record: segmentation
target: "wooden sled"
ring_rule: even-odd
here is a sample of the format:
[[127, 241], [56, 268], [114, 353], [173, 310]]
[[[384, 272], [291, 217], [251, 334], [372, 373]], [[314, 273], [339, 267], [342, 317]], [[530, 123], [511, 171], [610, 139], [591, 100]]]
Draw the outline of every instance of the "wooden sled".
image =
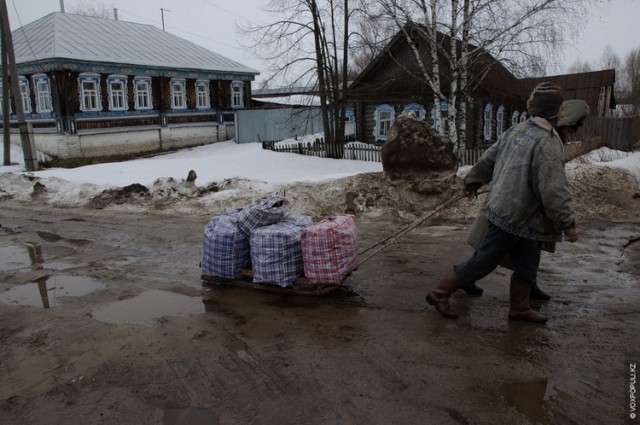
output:
[[213, 284], [220, 284], [241, 287], [254, 290], [258, 290], [282, 294], [293, 295], [316, 296], [327, 295], [332, 293], [338, 289], [341, 285], [322, 285], [312, 284], [307, 277], [299, 277], [293, 282], [291, 286], [283, 287], [275, 284], [261, 283], [256, 283], [252, 281], [252, 270], [246, 269], [241, 272], [239, 277], [234, 279], [202, 274], [201, 278], [203, 282]]

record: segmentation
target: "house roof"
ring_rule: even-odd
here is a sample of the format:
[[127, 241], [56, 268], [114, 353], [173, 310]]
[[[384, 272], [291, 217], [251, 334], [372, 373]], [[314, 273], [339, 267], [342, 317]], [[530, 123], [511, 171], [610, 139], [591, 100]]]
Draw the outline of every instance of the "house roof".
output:
[[133, 73], [145, 71], [145, 75], [157, 75], [199, 78], [253, 80], [258, 71], [219, 54], [150, 25], [58, 12], [53, 12], [12, 32], [16, 61], [20, 73], [40, 72], [57, 69], [100, 72], [117, 72], [119, 68], [125, 67]]

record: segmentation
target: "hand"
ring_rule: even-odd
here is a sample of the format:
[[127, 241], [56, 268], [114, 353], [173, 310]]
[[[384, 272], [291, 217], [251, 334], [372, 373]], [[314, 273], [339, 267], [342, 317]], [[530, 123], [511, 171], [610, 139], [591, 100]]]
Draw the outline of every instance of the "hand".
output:
[[579, 238], [580, 237], [576, 234], [572, 234], [574, 235], [565, 235], [564, 240], [568, 242], [572, 243], [576, 242]]
[[477, 198], [477, 191], [465, 190], [463, 190], [463, 195], [468, 199], [473, 199]]

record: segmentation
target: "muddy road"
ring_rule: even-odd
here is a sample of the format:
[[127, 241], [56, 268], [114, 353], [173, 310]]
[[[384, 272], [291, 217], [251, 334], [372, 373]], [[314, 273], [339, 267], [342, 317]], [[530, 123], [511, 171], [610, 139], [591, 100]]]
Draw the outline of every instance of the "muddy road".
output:
[[[640, 228], [637, 221], [591, 221], [584, 223], [580, 242], [561, 245], [557, 254], [543, 256], [539, 282], [553, 299], [537, 306], [552, 319], [545, 326], [508, 322], [508, 272], [501, 268], [478, 284], [486, 291], [480, 298], [457, 293], [451, 299], [463, 311], [459, 320], [445, 320], [424, 303], [425, 291], [455, 263], [472, 253], [464, 241], [470, 222], [439, 220], [419, 228], [363, 265], [347, 279], [345, 288], [328, 297], [293, 297], [229, 287], [201, 285], [199, 265], [203, 230], [209, 215], [131, 214], [80, 209], [62, 209], [4, 201], [0, 213], [0, 411], [1, 424], [208, 424], [622, 424], [629, 419], [629, 362], [640, 362]], [[391, 215], [363, 215], [357, 218], [361, 250], [407, 224]]]

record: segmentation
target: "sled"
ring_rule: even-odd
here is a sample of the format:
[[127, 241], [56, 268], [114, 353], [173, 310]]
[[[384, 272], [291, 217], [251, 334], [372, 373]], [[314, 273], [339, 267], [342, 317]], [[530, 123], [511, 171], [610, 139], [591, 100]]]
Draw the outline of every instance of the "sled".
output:
[[319, 296], [331, 294], [343, 285], [321, 285], [313, 284], [305, 277], [300, 277], [293, 281], [291, 286], [283, 287], [274, 284], [252, 282], [252, 271], [249, 269], [244, 269], [237, 278], [226, 278], [210, 275], [202, 274], [201, 278], [204, 283], [235, 286], [253, 290], [258, 290], [275, 293], [291, 295]]

